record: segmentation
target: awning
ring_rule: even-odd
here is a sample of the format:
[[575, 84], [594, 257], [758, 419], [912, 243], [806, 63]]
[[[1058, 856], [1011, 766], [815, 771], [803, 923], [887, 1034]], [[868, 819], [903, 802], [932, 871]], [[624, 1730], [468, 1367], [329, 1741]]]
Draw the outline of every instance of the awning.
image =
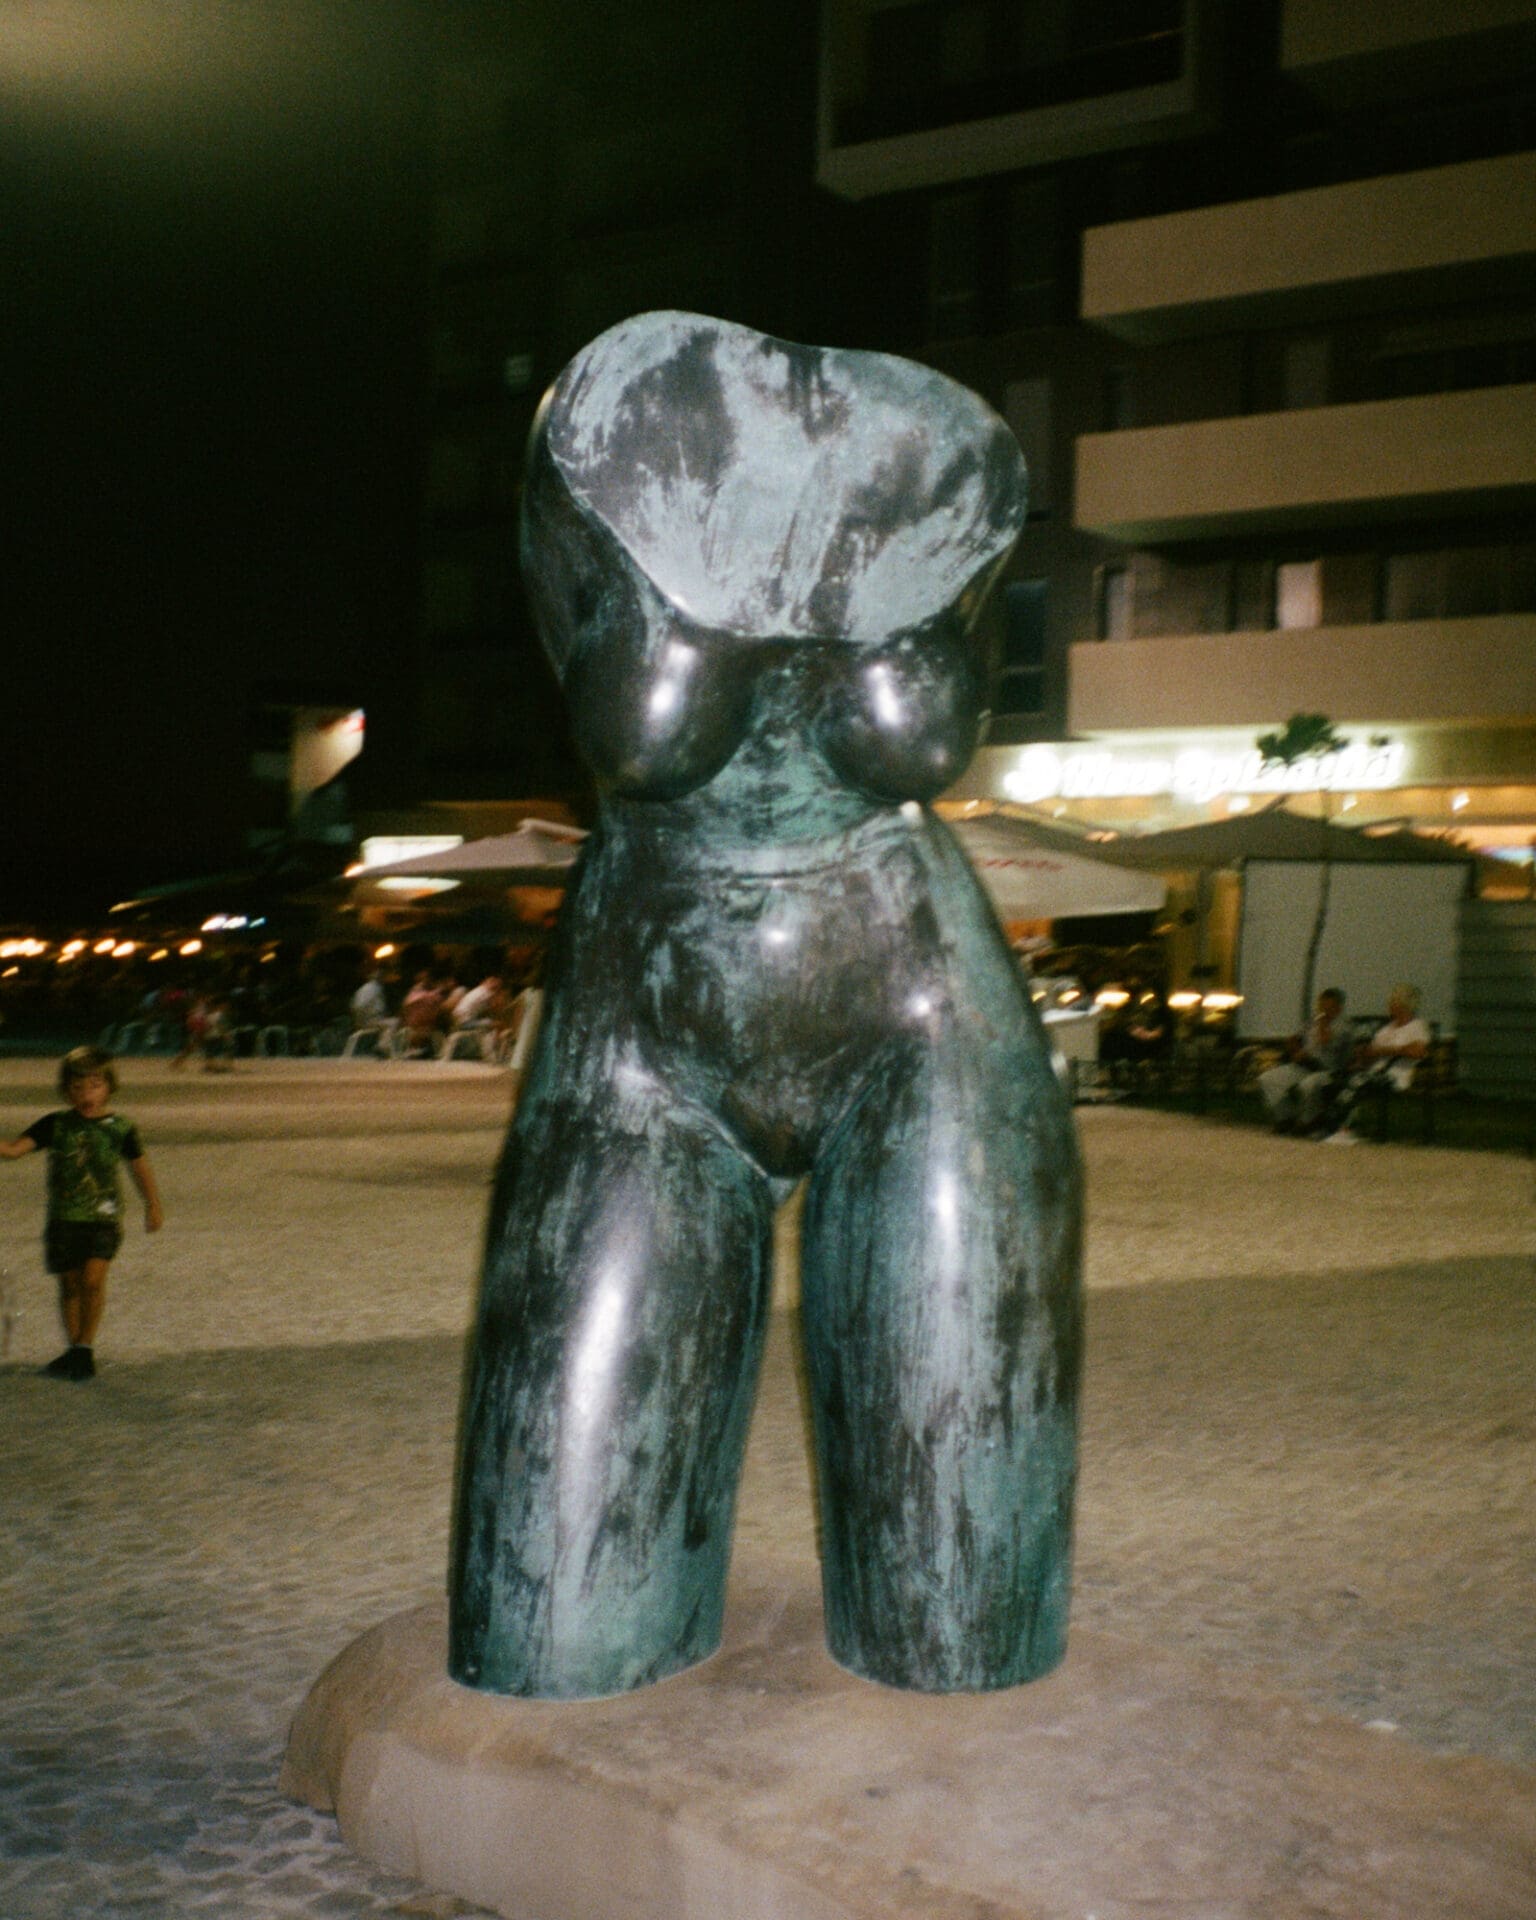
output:
[[948, 822], [994, 903], [1000, 917], [1006, 920], [1053, 919], [1158, 911], [1163, 904], [1167, 888], [1159, 876], [1130, 869], [1086, 850], [1068, 852], [1025, 822], [1001, 813], [966, 817]]

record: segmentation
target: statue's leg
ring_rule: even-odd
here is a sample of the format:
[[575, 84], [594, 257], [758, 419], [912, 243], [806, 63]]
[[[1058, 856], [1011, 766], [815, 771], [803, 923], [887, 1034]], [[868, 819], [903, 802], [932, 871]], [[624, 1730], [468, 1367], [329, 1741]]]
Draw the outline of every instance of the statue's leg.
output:
[[1080, 1343], [1080, 1176], [1069, 1114], [1040, 1051], [980, 1046], [951, 1030], [922, 1051], [902, 1049], [889, 1060], [824, 1152], [811, 1183], [803, 1239], [803, 1303], [823, 1513], [823, 1572], [829, 1645], [839, 1663], [868, 1678], [927, 1692], [993, 1689], [1039, 1677], [1063, 1656], [1067, 1621]]
[[769, 1303], [772, 1200], [767, 1180], [706, 1122], [660, 1097], [611, 1119], [564, 1107], [518, 1131], [503, 1167], [488, 1242], [480, 1320], [466, 1396], [451, 1580], [450, 1673], [464, 1683], [492, 1691], [566, 1699], [615, 1693], [646, 1684], [704, 1658], [718, 1646], [736, 1489]]

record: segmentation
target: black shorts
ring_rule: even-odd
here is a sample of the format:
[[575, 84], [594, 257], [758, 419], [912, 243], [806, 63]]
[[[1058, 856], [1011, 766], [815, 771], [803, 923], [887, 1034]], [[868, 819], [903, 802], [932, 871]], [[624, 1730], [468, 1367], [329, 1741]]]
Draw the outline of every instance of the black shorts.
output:
[[80, 1269], [90, 1260], [113, 1260], [122, 1242], [122, 1228], [116, 1221], [84, 1222], [48, 1220], [44, 1238], [46, 1269], [55, 1275]]

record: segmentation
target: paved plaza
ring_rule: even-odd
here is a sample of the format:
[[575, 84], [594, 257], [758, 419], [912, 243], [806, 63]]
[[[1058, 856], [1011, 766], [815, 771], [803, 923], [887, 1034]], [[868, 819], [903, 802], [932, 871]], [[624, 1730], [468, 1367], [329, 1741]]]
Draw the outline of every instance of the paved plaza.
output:
[[[40, 1251], [42, 1156], [0, 1168], [0, 1255], [11, 1334], [0, 1374], [0, 1920], [126, 1920], [126, 1916], [446, 1916], [474, 1910], [372, 1870], [345, 1851], [330, 1820], [285, 1802], [275, 1789], [288, 1724], [318, 1670], [366, 1627], [441, 1591], [459, 1376], [483, 1211], [510, 1095], [507, 1075], [475, 1064], [259, 1061], [226, 1076], [174, 1075], [163, 1061], [126, 1062], [120, 1108], [140, 1122], [166, 1198], [167, 1229], [150, 1240], [133, 1223], [114, 1276], [95, 1383], [73, 1387], [36, 1374], [60, 1344]], [[1536, 1412], [1536, 1189], [1527, 1159], [1408, 1146], [1319, 1148], [1231, 1125], [1108, 1106], [1079, 1112], [1089, 1171], [1089, 1350], [1075, 1618], [1081, 1625], [1198, 1659], [1436, 1752], [1476, 1754], [1536, 1769]], [[777, 1317], [742, 1498], [741, 1538], [779, 1560], [809, 1560], [815, 1541], [788, 1314]], [[48, 1061], [0, 1062], [0, 1130], [12, 1134], [55, 1103]]]

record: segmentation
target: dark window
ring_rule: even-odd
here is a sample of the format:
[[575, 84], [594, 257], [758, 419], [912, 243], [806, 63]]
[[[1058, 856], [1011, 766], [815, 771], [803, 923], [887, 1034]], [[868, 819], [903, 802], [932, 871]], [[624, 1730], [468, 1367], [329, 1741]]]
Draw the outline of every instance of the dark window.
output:
[[1102, 378], [1101, 431], [1112, 431], [1135, 426], [1135, 399], [1132, 368], [1122, 365], [1105, 368]]
[[1444, 610], [1447, 617], [1471, 617], [1498, 613], [1503, 605], [1507, 567], [1507, 550], [1501, 546], [1452, 549], [1445, 555]]
[[1388, 555], [1385, 564], [1382, 602], [1384, 618], [1388, 623], [1438, 618], [1443, 609], [1443, 556], [1438, 550]]
[[990, 57], [989, 8], [980, 0], [963, 0], [963, 4], [948, 7], [941, 13], [938, 24], [938, 77], [943, 85], [954, 86], [985, 79], [992, 64]]
[[930, 10], [922, 5], [885, 8], [869, 16], [867, 50], [869, 95], [872, 101], [889, 102], [907, 100], [932, 85], [934, 25]]
[[977, 191], [936, 196], [930, 206], [930, 326], [936, 338], [952, 338], [977, 331], [980, 318], [981, 288], [982, 197]]
[[1047, 691], [1046, 612], [1047, 581], [1041, 579], [1010, 583], [1004, 590], [1002, 658], [998, 682], [998, 710], [1011, 714], [1037, 714], [1045, 711]]
[[1230, 629], [1235, 632], [1268, 631], [1273, 624], [1274, 592], [1273, 566], [1269, 559], [1238, 559], [1232, 566]]
[[1286, 342], [1283, 352], [1282, 370], [1283, 404], [1286, 409], [1306, 409], [1328, 406], [1331, 396], [1332, 341], [1326, 333], [1296, 336]]
[[1061, 211], [1060, 182], [1055, 176], [1037, 175], [1011, 184], [1006, 197], [1006, 320], [1008, 327], [1023, 328], [1048, 325], [1056, 318], [1061, 283]]
[[1132, 632], [1139, 638], [1206, 634], [1227, 630], [1230, 598], [1229, 564], [1224, 561], [1188, 562], [1149, 553], [1137, 553], [1133, 562]]
[[1325, 556], [1320, 563], [1322, 624], [1329, 627], [1368, 624], [1376, 618], [1377, 580], [1377, 561], [1374, 553], [1342, 553]]

